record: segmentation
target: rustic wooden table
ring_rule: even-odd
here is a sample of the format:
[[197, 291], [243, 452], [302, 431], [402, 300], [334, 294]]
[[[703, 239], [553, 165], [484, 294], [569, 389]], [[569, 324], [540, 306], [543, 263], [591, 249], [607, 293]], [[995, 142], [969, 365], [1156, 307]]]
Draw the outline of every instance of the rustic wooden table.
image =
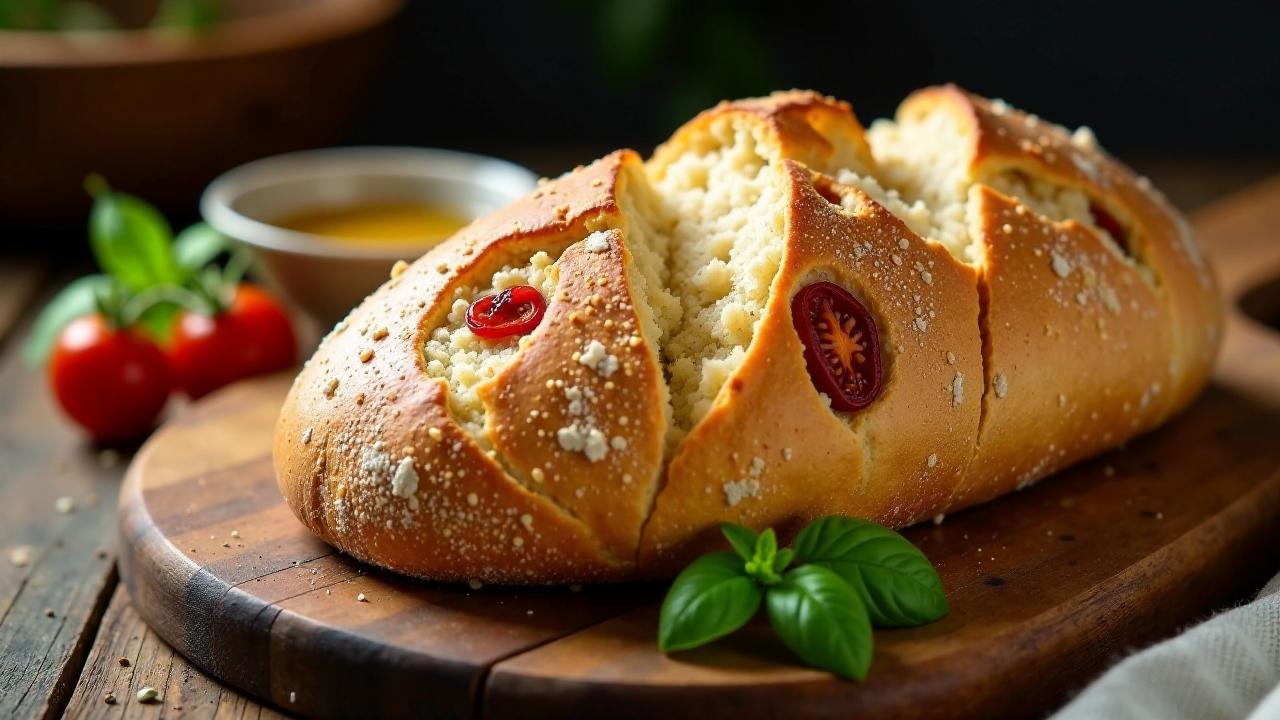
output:
[[[0, 256], [0, 553], [0, 717], [246, 717], [275, 717], [281, 715], [206, 676], [174, 652], [139, 620], [118, 580], [115, 563], [117, 491], [130, 451], [92, 447], [59, 417], [46, 391], [42, 374], [23, 365], [19, 347], [36, 308], [67, 277], [50, 258]], [[1210, 243], [1215, 233], [1266, 232], [1280, 225], [1280, 176], [1240, 189], [1262, 175], [1256, 165], [1197, 163], [1140, 165], [1184, 207], [1193, 208], [1193, 220]], [[145, 684], [157, 688], [164, 702], [141, 705], [133, 694]], [[54, 509], [63, 496], [75, 500], [73, 512], [61, 513]]]

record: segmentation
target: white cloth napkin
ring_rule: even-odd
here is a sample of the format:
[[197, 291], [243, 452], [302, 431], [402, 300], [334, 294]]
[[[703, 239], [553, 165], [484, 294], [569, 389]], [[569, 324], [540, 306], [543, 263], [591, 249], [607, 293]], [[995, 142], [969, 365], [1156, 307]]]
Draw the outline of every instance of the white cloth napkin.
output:
[[1268, 583], [1253, 602], [1222, 613], [1177, 636], [1134, 655], [1116, 665], [1053, 716], [1053, 720], [1280, 720], [1280, 574]]

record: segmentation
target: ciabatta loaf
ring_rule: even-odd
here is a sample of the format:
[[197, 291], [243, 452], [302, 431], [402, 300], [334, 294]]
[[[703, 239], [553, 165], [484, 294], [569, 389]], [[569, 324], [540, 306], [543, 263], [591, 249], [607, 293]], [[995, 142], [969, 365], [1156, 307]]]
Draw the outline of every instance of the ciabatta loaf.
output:
[[1222, 312], [1213, 278], [1183, 219], [1156, 190], [1101, 150], [1087, 129], [1074, 132], [949, 86], [918, 91], [888, 120], [863, 129], [847, 104], [806, 91], [722, 104], [687, 123], [647, 161], [622, 150], [541, 186], [526, 199], [475, 223], [393, 276], [333, 330], [297, 378], [276, 426], [275, 461], [281, 491], [299, 518], [325, 540], [369, 563], [432, 579], [514, 583], [568, 583], [669, 575], [715, 542], [720, 521], [787, 530], [821, 514], [843, 513], [899, 527], [991, 499], [1154, 428], [1189, 403], [1206, 381], [1218, 344]]

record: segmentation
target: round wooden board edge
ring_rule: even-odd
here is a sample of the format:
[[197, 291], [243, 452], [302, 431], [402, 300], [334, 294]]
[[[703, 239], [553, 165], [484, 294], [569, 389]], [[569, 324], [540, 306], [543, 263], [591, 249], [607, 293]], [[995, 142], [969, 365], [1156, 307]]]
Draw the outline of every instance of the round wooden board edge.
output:
[[[1122, 651], [1161, 639], [1188, 622], [1183, 612], [1167, 611], [1150, 633], [1137, 637], [1123, 629], [1155, 606], [1220, 607], [1235, 600], [1265, 578], [1239, 575], [1234, 567], [1214, 562], [1212, 558], [1280, 545], [1280, 524], [1266, 521], [1280, 515], [1280, 468], [1247, 494], [1143, 560], [1077, 594], [1073, 600], [997, 636], [1001, 642], [987, 645], [987, 651], [958, 663], [949, 654], [917, 666], [921, 674], [931, 674], [929, 694], [922, 694], [920, 683], [874, 685], [874, 675], [865, 683], [846, 682], [832, 676], [759, 684], [654, 685], [556, 679], [523, 674], [501, 663], [494, 667], [485, 686], [485, 717], [555, 717], [570, 707], [578, 717], [645, 718], [660, 715], [670, 720], [752, 716], [829, 717], [837, 708], [883, 719], [920, 717], [920, 707], [948, 706], [948, 717], [1003, 717], [1008, 708], [1008, 687], [1033, 687], [1036, 673], [1061, 673], [1052, 660], [1072, 656], [1080, 666], [1098, 666], [1110, 660], [1117, 650], [1095, 641], [1113, 632], [1127, 642]], [[1116, 608], [1091, 632], [1079, 632], [1086, 607], [1100, 604]], [[1003, 649], [1035, 647], [1040, 654], [1016, 656]], [[1186, 575], [1173, 576], [1162, 571], [1169, 566], [1192, 568]]]
[[[151, 517], [142, 488], [142, 477], [155, 453], [179, 429], [221, 416], [242, 397], [260, 395], [282, 380], [280, 375], [234, 385], [213, 395], [162, 426], [138, 452], [125, 475], [118, 500], [119, 574], [139, 615], [158, 636], [203, 671], [257, 699], [291, 712], [313, 715], [375, 715], [413, 716], [412, 708], [431, 707], [445, 717], [473, 717], [489, 668], [503, 657], [487, 663], [468, 662], [402, 646], [389, 646], [347, 629], [323, 625], [243, 589], [249, 580], [232, 582], [207, 569], [164, 534]], [[382, 681], [410, 690], [393, 697], [363, 697], [353, 693], [337, 698], [293, 693], [288, 673], [332, 673], [348, 679], [362, 676], [376, 669]], [[300, 559], [299, 565], [340, 553], [315, 539], [324, 552]], [[261, 578], [297, 569], [292, 561], [279, 561]], [[282, 654], [298, 659], [286, 669], [272, 664]], [[377, 664], [361, 663], [360, 658], [378, 658]], [[312, 536], [299, 521], [298, 533]], [[308, 655], [304, 648], [324, 648]]]
[[138, 614], [159, 637], [199, 668], [261, 700], [271, 701], [266, 675], [248, 666], [252, 653], [245, 643], [252, 643], [257, 633], [241, 632], [218, 638], [240, 649], [237, 663], [221, 662], [218, 648], [224, 642], [214, 643], [212, 637], [213, 618], [235, 587], [205, 570], [159, 531], [147, 509], [142, 495], [140, 475], [151, 455], [167, 438], [177, 423], [195, 422], [206, 416], [226, 393], [221, 391], [183, 415], [166, 423], [140, 448], [125, 474], [118, 499], [119, 559], [120, 577]]

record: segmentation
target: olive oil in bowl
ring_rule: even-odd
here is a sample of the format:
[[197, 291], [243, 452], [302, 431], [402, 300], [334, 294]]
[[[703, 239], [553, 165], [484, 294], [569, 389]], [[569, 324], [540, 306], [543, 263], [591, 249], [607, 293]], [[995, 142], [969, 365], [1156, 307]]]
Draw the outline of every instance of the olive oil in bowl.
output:
[[212, 183], [201, 198], [201, 213], [209, 224], [251, 251], [256, 267], [273, 289], [308, 316], [318, 330], [327, 330], [385, 281], [397, 261], [413, 261], [472, 220], [510, 204], [536, 187], [536, 176], [526, 169], [498, 159], [441, 149], [400, 147], [346, 147], [304, 151], [258, 160], [228, 171]]
[[285, 229], [323, 237], [341, 244], [368, 245], [406, 245], [424, 249], [447, 238], [469, 222], [468, 218], [446, 207], [411, 201], [375, 202], [335, 207], [320, 208], [294, 213], [276, 220], [272, 223]]

